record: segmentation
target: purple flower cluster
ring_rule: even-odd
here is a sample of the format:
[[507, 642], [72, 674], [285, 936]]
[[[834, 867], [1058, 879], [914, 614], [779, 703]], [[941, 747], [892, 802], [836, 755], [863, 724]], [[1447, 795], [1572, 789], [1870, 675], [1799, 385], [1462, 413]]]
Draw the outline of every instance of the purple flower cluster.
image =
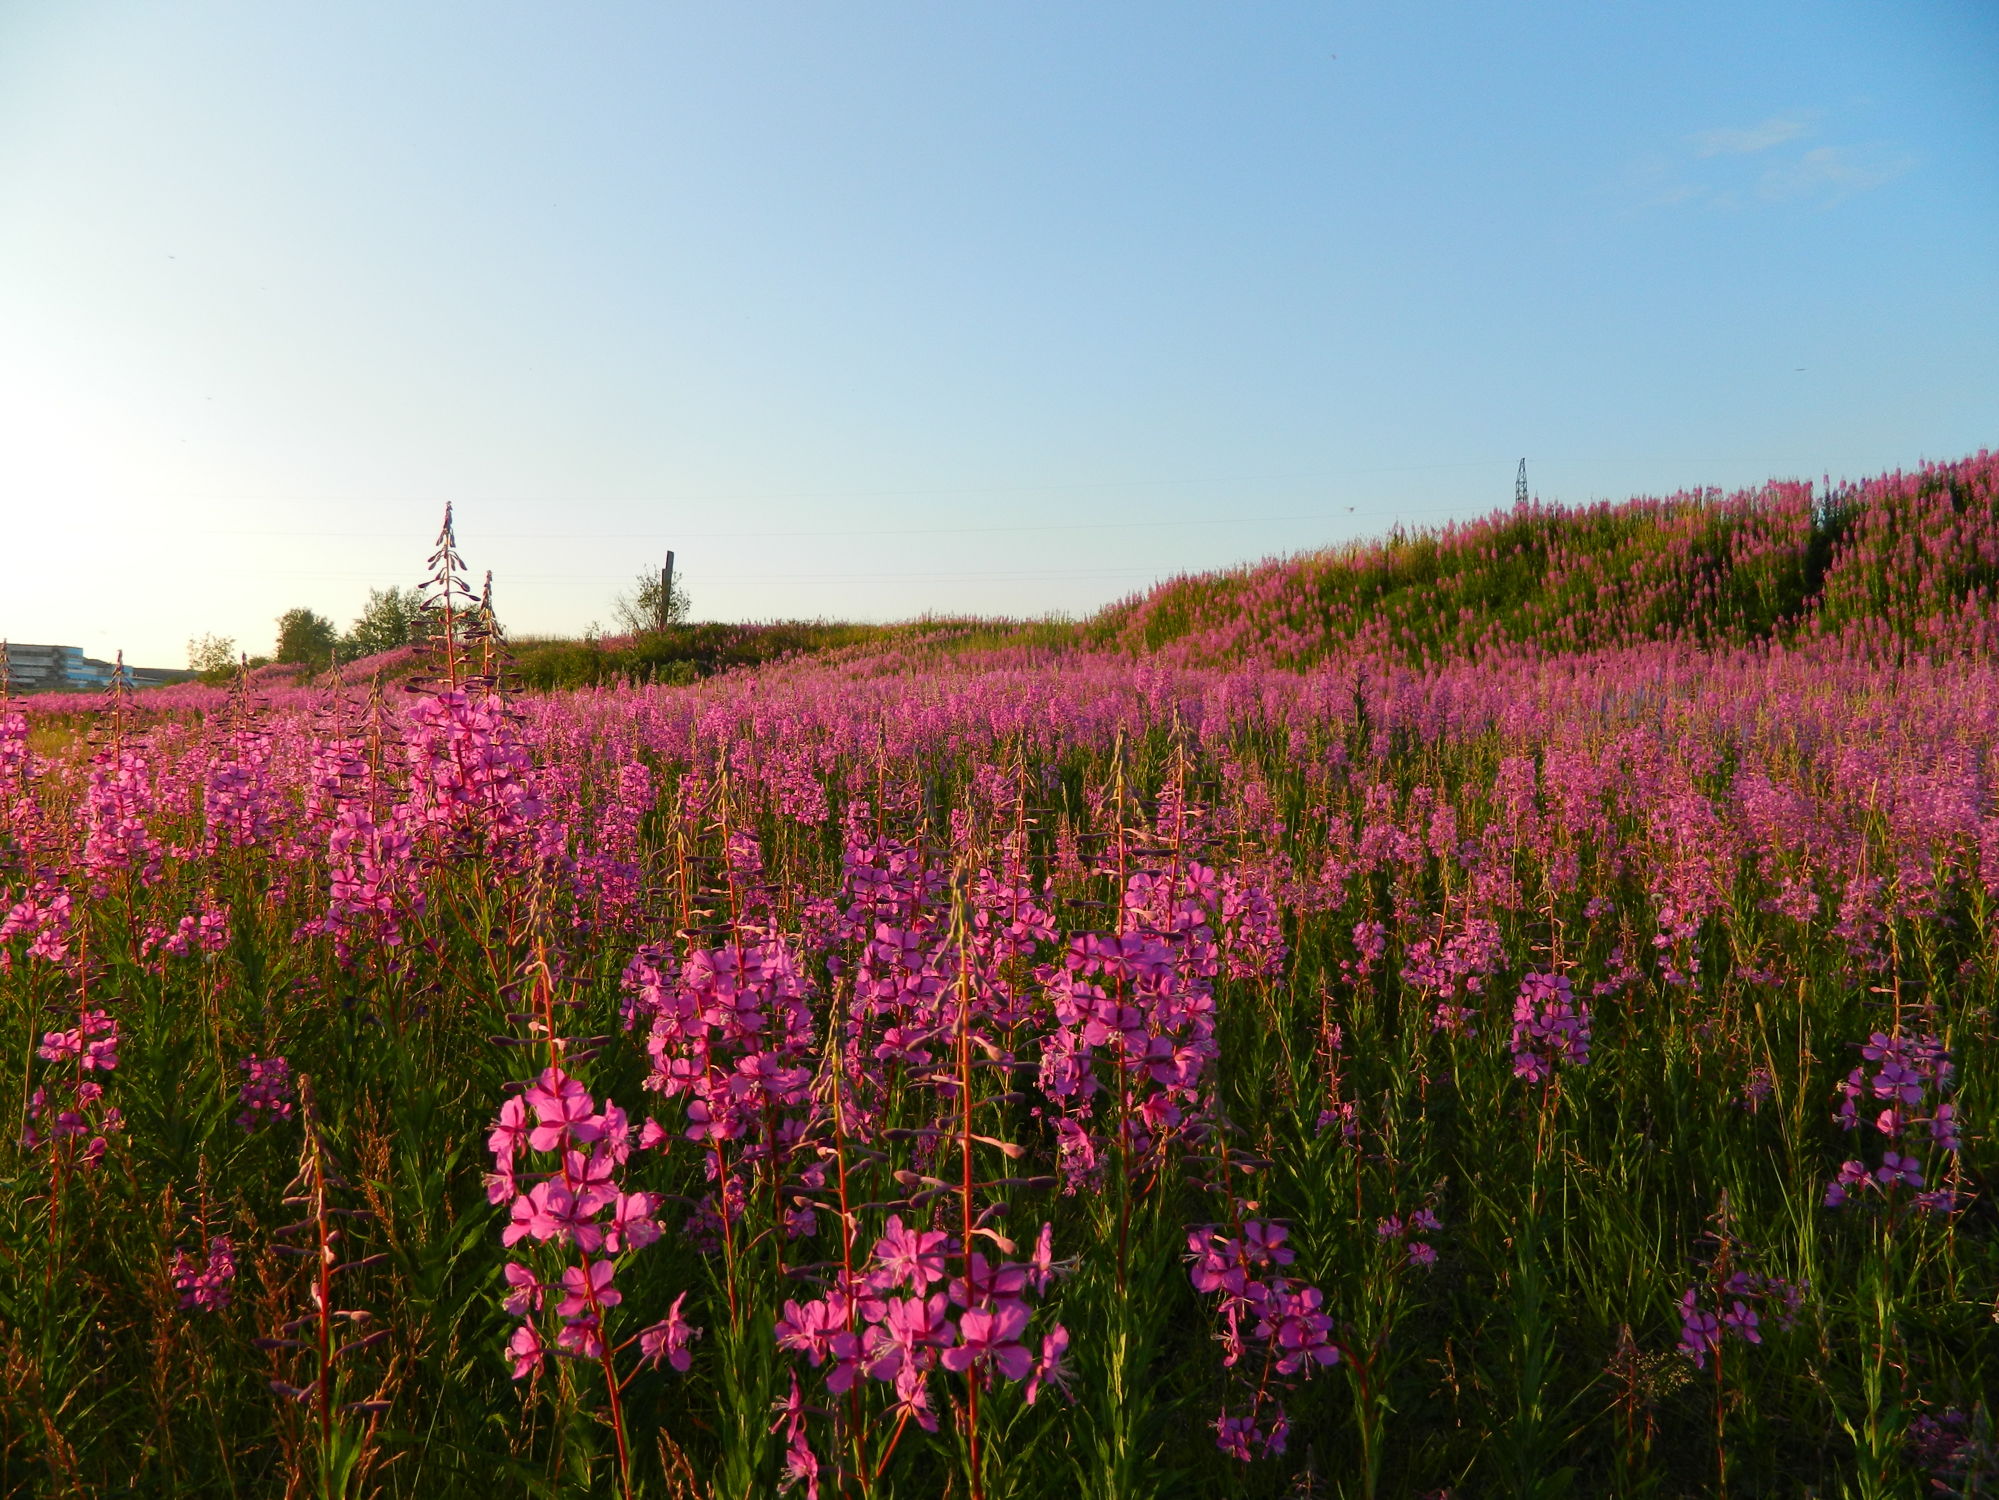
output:
[[328, 909], [314, 929], [332, 936], [339, 961], [350, 964], [366, 938], [390, 948], [400, 945], [402, 918], [422, 913], [424, 902], [416, 880], [416, 850], [404, 805], [398, 805], [381, 817], [365, 800], [354, 798], [341, 803], [328, 834]]
[[109, 880], [114, 874], [131, 873], [148, 885], [160, 877], [163, 855], [162, 847], [145, 820], [154, 807], [154, 790], [149, 762], [137, 749], [128, 747], [106, 750], [91, 768], [83, 805], [84, 834], [80, 862], [91, 877], [93, 894], [108, 894]]
[[1428, 1269], [1436, 1264], [1437, 1253], [1433, 1245], [1413, 1238], [1418, 1233], [1436, 1233], [1442, 1230], [1441, 1221], [1431, 1208], [1425, 1207], [1413, 1211], [1406, 1220], [1399, 1216], [1390, 1216], [1379, 1221], [1376, 1228], [1377, 1238], [1384, 1243], [1406, 1242], [1408, 1265]]
[[231, 1299], [231, 1287], [236, 1271], [232, 1242], [227, 1235], [216, 1235], [209, 1240], [205, 1258], [174, 1250], [169, 1267], [171, 1284], [179, 1296], [181, 1309], [213, 1311], [227, 1307]]
[[1719, 1353], [1724, 1337], [1750, 1344], [1762, 1343], [1762, 1321], [1766, 1314], [1784, 1331], [1795, 1325], [1803, 1294], [1798, 1284], [1738, 1270], [1713, 1287], [1689, 1286], [1679, 1301], [1683, 1328], [1679, 1348], [1704, 1370], [1710, 1357]]
[[203, 802], [204, 824], [204, 851], [211, 854], [221, 847], [247, 848], [263, 845], [269, 840], [282, 809], [271, 772], [272, 736], [254, 725], [246, 725], [231, 733], [221, 757], [208, 771]]
[[[616, 1256], [654, 1243], [661, 1233], [653, 1194], [624, 1191], [615, 1178], [632, 1151], [631, 1131], [623, 1110], [606, 1100], [602, 1110], [582, 1083], [552, 1065], [526, 1091], [505, 1101], [488, 1141], [497, 1168], [489, 1179], [489, 1198], [496, 1203], [513, 1199], [502, 1243], [510, 1247], [525, 1241], [558, 1253], [554, 1262], [541, 1266], [511, 1260], [504, 1268], [507, 1312], [522, 1320], [508, 1344], [515, 1380], [538, 1370], [549, 1350], [572, 1358], [609, 1360], [604, 1315], [623, 1300], [615, 1284]], [[684, 1326], [678, 1301], [667, 1319], [640, 1334], [645, 1355], [687, 1369], [690, 1331]], [[527, 1151], [554, 1159], [548, 1169], [524, 1174], [518, 1160]], [[542, 1313], [551, 1311], [560, 1326], [552, 1340], [545, 1340]]]
[[[1274, 1390], [1339, 1362], [1341, 1357], [1321, 1290], [1275, 1270], [1296, 1260], [1284, 1225], [1246, 1219], [1235, 1236], [1223, 1235], [1220, 1226], [1200, 1226], [1189, 1231], [1190, 1278], [1197, 1293], [1217, 1296], [1224, 1369], [1232, 1370], [1248, 1389], [1248, 1410], [1232, 1415], [1226, 1404], [1215, 1423], [1219, 1448], [1245, 1463], [1259, 1455], [1283, 1454], [1289, 1430], [1288, 1417]], [[1253, 1349], [1261, 1354], [1260, 1368], [1251, 1373], [1243, 1365]]]
[[[899, 1215], [890, 1216], [867, 1264], [814, 1300], [787, 1300], [774, 1329], [779, 1347], [804, 1357], [814, 1369], [825, 1366], [827, 1391], [845, 1395], [864, 1378], [888, 1385], [894, 1393], [894, 1414], [935, 1432], [939, 1423], [928, 1377], [939, 1367], [988, 1385], [997, 1380], [1025, 1382], [1025, 1399], [1032, 1405], [1043, 1385], [1066, 1386], [1063, 1360], [1070, 1336], [1058, 1323], [1043, 1333], [1037, 1355], [1029, 1335], [1033, 1298], [1043, 1296], [1061, 1269], [1052, 1257], [1052, 1227], [1045, 1224], [1028, 1260], [992, 1262], [975, 1250], [968, 1258], [955, 1235], [907, 1225]], [[802, 1426], [791, 1434], [795, 1448], [806, 1444]]]
[[451, 689], [421, 698], [411, 707], [405, 745], [411, 777], [409, 811], [413, 824], [446, 852], [504, 852], [545, 810], [533, 784], [533, 763], [504, 704], [496, 696]]
[[1475, 1034], [1475, 1009], [1463, 1003], [1481, 995], [1486, 980], [1505, 962], [1498, 924], [1484, 917], [1468, 917], [1461, 929], [1439, 940], [1426, 937], [1409, 944], [1401, 972], [1403, 980], [1434, 1000], [1433, 1030], [1462, 1038]]
[[1228, 975], [1231, 979], [1274, 979], [1282, 977], [1289, 947], [1284, 937], [1281, 911], [1268, 886], [1251, 876], [1230, 869], [1221, 876], [1221, 947]]
[[37, 1049], [38, 1056], [52, 1062], [74, 1061], [83, 1071], [111, 1071], [117, 1068], [120, 1027], [118, 1022], [101, 1009], [86, 1006], [75, 1029], [45, 1032], [43, 1042]]
[[[1117, 1132], [1111, 1139], [1129, 1168], [1184, 1129], [1199, 1106], [1201, 1077], [1216, 1055], [1213, 982], [1219, 967], [1219, 949], [1208, 917], [1220, 895], [1213, 870], [1189, 861], [1176, 872], [1137, 873], [1128, 880], [1122, 907], [1124, 930], [1116, 934], [1085, 934], [1072, 938], [1060, 964], [1045, 966], [1037, 972], [1052, 1002], [1057, 1027], [1041, 1042], [1041, 1089], [1061, 1110], [1053, 1119], [1065, 1191], [1073, 1192], [1096, 1181], [1104, 1166], [1106, 1140], [1094, 1130], [1100, 1096]], [[1097, 1063], [1105, 1063], [1108, 1078], [1098, 1076]]]
[[108, 1147], [107, 1137], [124, 1128], [120, 1109], [105, 1106], [102, 1082], [86, 1074], [111, 1072], [118, 1066], [119, 1022], [101, 1009], [86, 1005], [81, 1009], [76, 1028], [46, 1032], [36, 1054], [47, 1062], [69, 1066], [50, 1070], [43, 1083], [32, 1090], [26, 1110], [27, 1122], [22, 1139], [23, 1148], [33, 1150], [45, 1145], [66, 1155], [76, 1141], [85, 1141], [78, 1163], [86, 1170], [96, 1167]]
[[[746, 1187], [739, 1166], [786, 1160], [802, 1138], [811, 1109], [809, 1057], [814, 1037], [809, 987], [790, 943], [738, 925], [739, 940], [692, 951], [681, 965], [660, 949], [643, 946], [626, 971], [630, 1018], [649, 1017], [646, 1045], [653, 1068], [644, 1086], [668, 1099], [685, 1098], [685, 1138], [706, 1145], [715, 1192], [698, 1208], [690, 1227], [700, 1241], [721, 1237], [741, 1212]], [[732, 852], [732, 869], [747, 882], [758, 866], [754, 840], [743, 837]], [[809, 1206], [787, 1215], [786, 1232], [793, 1237], [809, 1236], [817, 1225]], [[648, 1121], [640, 1144], [650, 1147], [668, 1139], [663, 1127]]]
[[231, 913], [228, 904], [204, 901], [198, 911], [181, 917], [172, 932], [159, 925], [149, 926], [140, 945], [140, 954], [144, 956], [157, 952], [163, 957], [182, 957], [195, 953], [218, 953], [227, 950], [231, 937]]
[[1513, 1027], [1510, 1041], [1514, 1075], [1532, 1082], [1545, 1082], [1553, 1077], [1558, 1064], [1581, 1066], [1588, 1064], [1592, 1021], [1587, 1003], [1577, 1000], [1567, 975], [1531, 973], [1523, 976], [1513, 1009]]
[[235, 1121], [244, 1131], [255, 1132], [261, 1125], [289, 1121], [294, 1113], [294, 1088], [289, 1064], [283, 1056], [261, 1057], [253, 1055], [238, 1062], [238, 1069], [248, 1075], [239, 1090], [239, 1102], [244, 1105], [244, 1111]]
[[49, 880], [37, 883], [0, 916], [0, 973], [12, 968], [13, 954], [5, 945], [23, 932], [30, 937], [26, 952], [28, 957], [59, 965], [69, 960], [69, 940], [75, 898], [69, 889]]
[[1858, 1190], [1894, 1194], [1905, 1188], [1915, 1190], [1914, 1205], [1923, 1212], [1951, 1212], [1957, 1205], [1958, 1193], [1946, 1187], [1925, 1191], [1925, 1148], [1952, 1156], [1961, 1145], [1955, 1104], [1942, 1099], [1955, 1073], [1948, 1052], [1936, 1036], [1874, 1033], [1860, 1049], [1864, 1061], [1838, 1086], [1835, 1122], [1850, 1133], [1869, 1126], [1886, 1143], [1879, 1164], [1871, 1172], [1862, 1159], [1848, 1159], [1825, 1189], [1824, 1206], [1840, 1207]]
[[1936, 1413], [1922, 1412], [1912, 1420], [1906, 1434], [1911, 1462], [1929, 1476], [1933, 1491], [1948, 1498], [1988, 1495], [1994, 1482], [1999, 1480], [1999, 1444], [1995, 1444], [1988, 1413], [1981, 1405], [1970, 1412], [1954, 1406]]

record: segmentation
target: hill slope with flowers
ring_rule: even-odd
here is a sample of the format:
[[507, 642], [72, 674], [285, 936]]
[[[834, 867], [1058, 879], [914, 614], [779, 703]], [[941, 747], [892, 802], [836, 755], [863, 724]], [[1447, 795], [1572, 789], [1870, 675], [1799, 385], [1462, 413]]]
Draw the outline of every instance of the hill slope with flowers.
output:
[[1728, 495], [1715, 490], [1581, 507], [1526, 505], [1470, 523], [1218, 573], [1170, 580], [1089, 620], [1080, 632], [1092, 644], [1198, 662], [1252, 660], [1302, 668], [1344, 652], [1432, 661], [1528, 648], [1545, 653], [1664, 642], [1721, 647], [1882, 626], [1915, 640], [1990, 609], [1999, 577], [1999, 457], [1982, 452], [1974, 458], [1818, 492], [1807, 483], [1781, 483]]
[[[686, 684], [509, 694], [491, 621], [467, 616], [453, 538], [433, 558], [443, 637], [419, 690], [198, 688], [0, 706], [0, 1093], [17, 1113], [0, 1147], [0, 1492], [364, 1496], [604, 1495], [1149, 1499], [1208, 1496], [1990, 1494], [1999, 1474], [1991, 1393], [1999, 1381], [1999, 673], [1989, 589], [1992, 465], [1984, 458], [1864, 486], [1833, 506], [1790, 492], [1563, 518], [1532, 512], [1410, 543], [1169, 585], [1088, 627], [971, 642], [863, 642]], [[1561, 563], [1529, 589], [1531, 547]]]

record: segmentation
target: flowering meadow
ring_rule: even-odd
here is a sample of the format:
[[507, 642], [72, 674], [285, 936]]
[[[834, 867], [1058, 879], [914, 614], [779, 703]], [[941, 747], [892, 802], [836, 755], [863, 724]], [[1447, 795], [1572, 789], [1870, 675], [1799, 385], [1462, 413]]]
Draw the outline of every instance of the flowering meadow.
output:
[[[432, 567], [439, 633], [426, 681], [29, 699], [0, 706], [0, 1079], [13, 1121], [0, 1148], [0, 1491], [11, 1494], [856, 1496], [1991, 1495], [1999, 1484], [1999, 1230], [1994, 1198], [1999, 956], [1999, 462], [1982, 457], [1819, 500], [1796, 490], [1532, 517], [1162, 589], [1050, 643], [810, 657], [679, 686], [532, 695], [507, 690], [503, 640], [464, 586], [448, 532]], [[1543, 552], [1513, 554], [1506, 526], [1539, 528]], [[1517, 556], [1543, 592], [1505, 584]]]

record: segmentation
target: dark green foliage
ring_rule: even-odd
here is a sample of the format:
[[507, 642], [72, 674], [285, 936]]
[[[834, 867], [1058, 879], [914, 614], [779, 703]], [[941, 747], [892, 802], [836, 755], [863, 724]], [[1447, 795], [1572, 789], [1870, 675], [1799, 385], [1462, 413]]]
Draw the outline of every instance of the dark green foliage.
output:
[[391, 587], [384, 589], [371, 589], [362, 614], [354, 620], [347, 635], [339, 641], [341, 660], [352, 660], [420, 642], [425, 638], [427, 622], [421, 589]]
[[759, 623], [684, 622], [634, 636], [578, 640], [520, 639], [511, 644], [522, 685], [535, 690], [616, 685], [681, 684], [726, 671], [775, 663], [798, 657], [856, 651], [963, 645], [995, 638], [1010, 639], [1019, 628], [1008, 623], [929, 619], [893, 625], [795, 621]]
[[284, 612], [277, 620], [278, 634], [272, 660], [282, 663], [324, 667], [332, 661], [338, 641], [338, 631], [331, 620], [307, 608], [294, 608]]

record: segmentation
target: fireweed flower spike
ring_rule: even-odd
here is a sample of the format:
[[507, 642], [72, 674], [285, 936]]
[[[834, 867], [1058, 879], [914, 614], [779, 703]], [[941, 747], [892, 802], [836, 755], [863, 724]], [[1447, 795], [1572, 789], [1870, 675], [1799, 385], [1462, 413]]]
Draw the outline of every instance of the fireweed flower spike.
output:
[[236, 1271], [232, 1242], [226, 1234], [211, 1237], [204, 1257], [177, 1250], [173, 1252], [169, 1269], [171, 1282], [184, 1310], [217, 1310], [228, 1306], [231, 1299], [231, 1287]]
[[108, 1138], [124, 1128], [121, 1110], [107, 1104], [103, 1079], [118, 1068], [121, 1035], [119, 1021], [87, 1001], [80, 1006], [75, 1028], [46, 1032], [35, 1054], [50, 1065], [28, 1097], [21, 1145], [28, 1150], [47, 1149], [58, 1168], [72, 1163], [86, 1172], [97, 1167], [108, 1149]]
[[1532, 972], [1523, 977], [1513, 1010], [1513, 1026], [1510, 1043], [1514, 1075], [1532, 1082], [1544, 1082], [1553, 1077], [1557, 1065], [1580, 1066], [1588, 1064], [1591, 1032], [1589, 1007], [1575, 998], [1568, 976]]
[[[496, 1166], [490, 1180], [497, 1201], [513, 1193], [501, 1243], [510, 1249], [545, 1245], [557, 1258], [541, 1255], [535, 1263], [507, 1262], [505, 1307], [530, 1330], [518, 1330], [509, 1348], [516, 1380], [536, 1371], [547, 1350], [607, 1361], [603, 1316], [624, 1300], [615, 1282], [616, 1256], [655, 1242], [659, 1236], [653, 1195], [622, 1190], [614, 1175], [629, 1161], [630, 1133], [621, 1110], [607, 1102], [601, 1111], [586, 1086], [557, 1066], [550, 1066], [520, 1095], [505, 1101], [487, 1142]], [[648, 1358], [669, 1346], [683, 1354], [690, 1338], [677, 1301], [666, 1322], [646, 1331]], [[527, 1152], [547, 1159], [533, 1171], [534, 1185], [521, 1191], [522, 1157]], [[539, 1322], [550, 1311], [560, 1326], [549, 1340]]]
[[[601, 1107], [585, 1085], [553, 1060], [521, 1094], [505, 1101], [487, 1141], [496, 1166], [488, 1181], [494, 1202], [513, 1196], [501, 1242], [518, 1256], [503, 1268], [505, 1310], [519, 1321], [504, 1350], [515, 1382], [537, 1377], [551, 1356], [593, 1362], [602, 1366], [622, 1485], [630, 1492], [631, 1466], [617, 1356], [624, 1346], [611, 1333], [610, 1317], [626, 1298], [616, 1281], [618, 1257], [655, 1242], [659, 1236], [654, 1195], [623, 1189], [616, 1177], [629, 1161], [633, 1136], [622, 1110], [607, 1100]], [[683, 1318], [684, 1292], [661, 1321], [636, 1334], [642, 1362], [689, 1370], [694, 1329]], [[553, 1004], [543, 1009], [550, 1057], [561, 1057], [564, 1047], [552, 1034]], [[535, 1180], [522, 1192], [523, 1177]]]
[[1202, 1226], [1188, 1232], [1190, 1278], [1196, 1291], [1217, 1297], [1224, 1368], [1236, 1373], [1234, 1384], [1248, 1388], [1249, 1410], [1233, 1413], [1226, 1405], [1216, 1422], [1217, 1442], [1222, 1451], [1243, 1461], [1284, 1452], [1290, 1424], [1275, 1392], [1341, 1360], [1320, 1290], [1275, 1271], [1295, 1259], [1285, 1226], [1246, 1219], [1235, 1237], [1222, 1234], [1217, 1226]]
[[293, 1090], [289, 1065], [283, 1056], [261, 1058], [253, 1055], [238, 1062], [238, 1068], [247, 1076], [239, 1091], [239, 1101], [245, 1108], [235, 1122], [245, 1131], [254, 1132], [262, 1126], [289, 1121], [294, 1113]]
[[1855, 1194], [1876, 1194], [1896, 1203], [1907, 1189], [1907, 1201], [1922, 1214], [1954, 1212], [1962, 1195], [1950, 1186], [1925, 1191], [1929, 1158], [1945, 1163], [1961, 1149], [1956, 1106], [1942, 1097], [1951, 1087], [1956, 1071], [1949, 1054], [1936, 1036], [1875, 1033], [1859, 1049], [1863, 1060], [1837, 1088], [1834, 1121], [1845, 1131], [1866, 1139], [1878, 1137], [1883, 1147], [1877, 1164], [1870, 1169], [1863, 1158], [1847, 1159], [1826, 1186], [1822, 1201], [1828, 1209], [1846, 1205]]

